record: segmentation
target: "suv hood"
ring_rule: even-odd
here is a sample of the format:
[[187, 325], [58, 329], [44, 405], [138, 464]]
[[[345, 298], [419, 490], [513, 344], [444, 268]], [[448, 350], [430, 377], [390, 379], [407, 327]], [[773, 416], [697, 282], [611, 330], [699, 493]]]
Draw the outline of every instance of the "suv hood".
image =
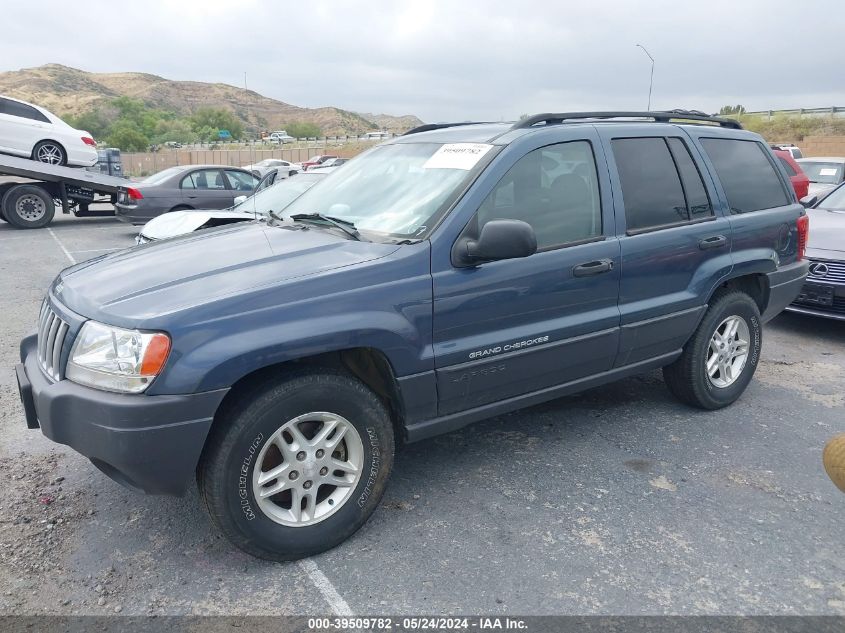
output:
[[239, 223], [234, 225], [143, 245], [90, 260], [64, 270], [53, 284], [52, 292], [62, 304], [81, 315], [119, 326], [142, 327], [146, 320], [262, 287], [277, 286], [294, 279], [306, 277], [384, 257], [398, 249], [397, 245], [354, 241], [338, 236], [335, 231], [316, 228], [294, 229], [257, 223]]
[[810, 257], [839, 260], [845, 261], [845, 212], [828, 210], [823, 208], [813, 208], [807, 210], [810, 222], [807, 255]]

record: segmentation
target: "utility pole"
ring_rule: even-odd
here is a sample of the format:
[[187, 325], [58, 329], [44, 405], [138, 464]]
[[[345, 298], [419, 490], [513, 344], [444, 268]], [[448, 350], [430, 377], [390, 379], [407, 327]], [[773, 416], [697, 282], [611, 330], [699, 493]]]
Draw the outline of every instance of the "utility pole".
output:
[[651, 71], [649, 89], [647, 110], [650, 111], [651, 109], [651, 102], [653, 82], [654, 68], [655, 63], [654, 59], [651, 54], [647, 51], [645, 47], [640, 44], [636, 44], [637, 47], [641, 48], [651, 61]]

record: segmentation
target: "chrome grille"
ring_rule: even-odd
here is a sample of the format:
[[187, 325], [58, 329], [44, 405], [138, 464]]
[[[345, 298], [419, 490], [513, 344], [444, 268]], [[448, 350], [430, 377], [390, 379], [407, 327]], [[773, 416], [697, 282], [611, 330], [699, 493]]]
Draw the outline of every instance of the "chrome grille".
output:
[[45, 373], [54, 380], [60, 380], [63, 376], [61, 365], [61, 358], [65, 340], [70, 326], [55, 313], [45, 300], [39, 317], [38, 330], [38, 361]]
[[[815, 259], [810, 259], [810, 271], [807, 279], [813, 281], [822, 283], [826, 282], [831, 283], [845, 283], [845, 261], [835, 261]], [[819, 273], [826, 271], [823, 275]], [[817, 269], [821, 266], [821, 271]]]

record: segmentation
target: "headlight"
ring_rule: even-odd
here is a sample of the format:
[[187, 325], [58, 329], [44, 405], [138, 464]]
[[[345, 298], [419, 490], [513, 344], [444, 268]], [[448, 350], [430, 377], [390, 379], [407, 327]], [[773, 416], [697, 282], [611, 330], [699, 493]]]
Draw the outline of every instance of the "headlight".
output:
[[92, 321], [87, 321], [76, 338], [65, 373], [68, 379], [81, 384], [109, 391], [136, 393], [141, 393], [160, 372], [164, 365], [170, 350], [170, 339], [167, 334], [156, 332], [144, 332], [119, 328]]

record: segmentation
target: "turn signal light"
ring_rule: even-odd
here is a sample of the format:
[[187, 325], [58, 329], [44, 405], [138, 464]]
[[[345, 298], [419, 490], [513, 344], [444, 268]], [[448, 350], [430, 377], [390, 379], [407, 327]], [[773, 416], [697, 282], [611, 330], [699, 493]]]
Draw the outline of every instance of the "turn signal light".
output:
[[140, 375], [153, 377], [158, 375], [166, 362], [170, 349], [171, 343], [169, 337], [162, 333], [156, 333], [152, 337], [143, 356], [140, 368]]

